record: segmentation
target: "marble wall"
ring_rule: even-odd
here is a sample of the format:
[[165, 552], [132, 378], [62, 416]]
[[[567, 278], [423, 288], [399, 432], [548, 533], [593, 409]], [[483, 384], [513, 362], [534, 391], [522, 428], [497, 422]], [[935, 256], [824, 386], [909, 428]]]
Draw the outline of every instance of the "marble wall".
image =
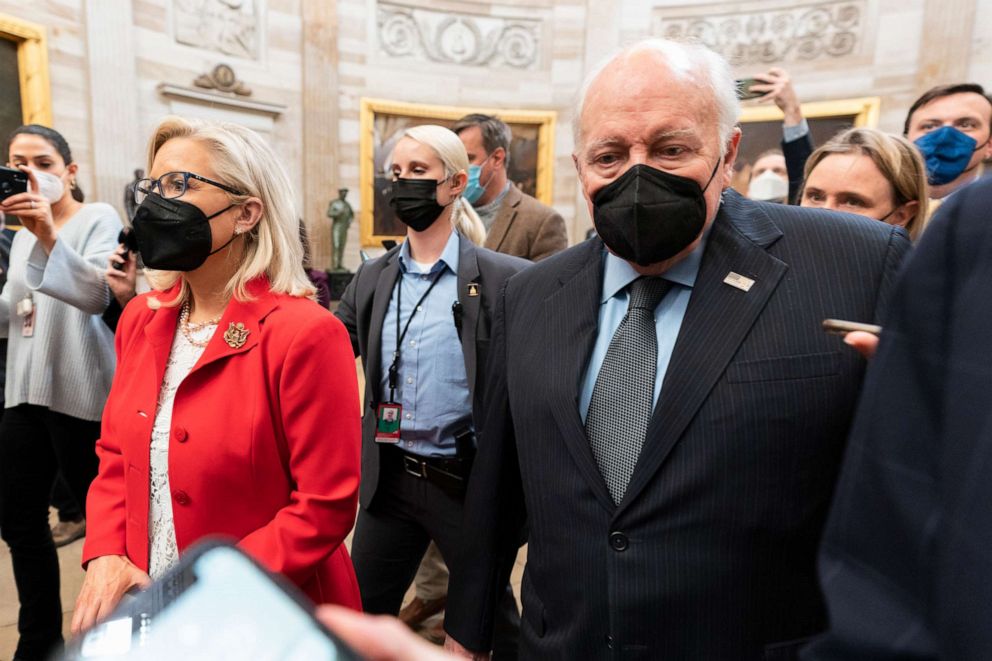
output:
[[[554, 203], [568, 221], [572, 240], [581, 239], [590, 221], [571, 164], [571, 105], [585, 72], [618, 47], [647, 36], [695, 36], [731, 58], [740, 78], [778, 65], [790, 70], [802, 101], [881, 96], [880, 128], [900, 131], [906, 108], [920, 92], [939, 81], [970, 80], [992, 85], [992, 34], [980, 26], [992, 24], [992, 0], [520, 0], [87, 0], [0, 0], [0, 13], [47, 26], [54, 123], [69, 138], [82, 169], [81, 179], [91, 197], [120, 205], [123, 186], [142, 163], [146, 136], [159, 117], [172, 112], [222, 117], [247, 124], [267, 135], [298, 185], [299, 205], [314, 234], [319, 265], [330, 265], [329, 231], [323, 212], [339, 185], [351, 189], [349, 199], [359, 211], [359, 103], [362, 96], [435, 104], [556, 111]], [[223, 101], [209, 104], [182, 91], [223, 62], [251, 95], [199, 89], [199, 94], [221, 94]], [[346, 261], [351, 268], [358, 264], [358, 220], [352, 225]]]

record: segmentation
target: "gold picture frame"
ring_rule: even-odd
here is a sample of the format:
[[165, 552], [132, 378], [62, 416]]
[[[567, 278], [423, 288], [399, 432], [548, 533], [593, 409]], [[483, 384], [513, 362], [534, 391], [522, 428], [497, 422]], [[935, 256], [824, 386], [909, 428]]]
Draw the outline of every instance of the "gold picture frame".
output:
[[483, 113], [497, 116], [509, 125], [514, 132], [514, 140], [511, 145], [510, 178], [543, 203], [551, 205], [553, 195], [554, 135], [557, 112], [547, 111], [447, 106], [410, 103], [372, 98], [362, 98], [360, 102], [359, 182], [360, 186], [360, 235], [362, 247], [381, 247], [383, 240], [402, 241], [403, 233], [385, 203], [381, 162], [377, 173], [377, 162], [384, 161], [384, 153], [405, 129], [419, 124], [432, 123], [450, 126], [458, 119], [470, 113]]
[[52, 112], [46, 30], [44, 26], [26, 21], [6, 14], [0, 14], [0, 38], [15, 42], [17, 46], [18, 72], [21, 96], [22, 117], [25, 124], [34, 123], [48, 126], [52, 125]]
[[[744, 104], [740, 120], [743, 134], [735, 167], [732, 186], [738, 191], [746, 192], [752, 164], [758, 155], [770, 149], [779, 149], [783, 135], [782, 130], [783, 113], [773, 104], [749, 105]], [[801, 107], [810, 129], [815, 144], [820, 145], [840, 130], [852, 127], [877, 127], [880, 110], [880, 97], [862, 97], [856, 98], [803, 103]]]

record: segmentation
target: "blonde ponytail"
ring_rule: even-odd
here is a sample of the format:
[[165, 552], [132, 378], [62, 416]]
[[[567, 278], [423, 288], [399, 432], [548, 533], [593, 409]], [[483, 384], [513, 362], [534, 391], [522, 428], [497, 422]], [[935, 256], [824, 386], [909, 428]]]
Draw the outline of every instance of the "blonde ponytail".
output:
[[452, 224], [457, 231], [477, 246], [482, 246], [486, 238], [486, 230], [484, 225], [480, 218], [472, 206], [460, 196], [455, 200], [451, 218]]

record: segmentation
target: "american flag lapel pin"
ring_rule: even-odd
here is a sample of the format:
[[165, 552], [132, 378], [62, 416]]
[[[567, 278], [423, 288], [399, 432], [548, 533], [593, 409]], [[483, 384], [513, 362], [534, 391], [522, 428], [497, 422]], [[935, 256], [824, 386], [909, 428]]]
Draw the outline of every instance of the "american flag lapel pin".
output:
[[729, 272], [723, 281], [724, 283], [741, 290], [745, 292], [749, 291], [755, 283], [753, 279], [746, 277], [734, 272]]

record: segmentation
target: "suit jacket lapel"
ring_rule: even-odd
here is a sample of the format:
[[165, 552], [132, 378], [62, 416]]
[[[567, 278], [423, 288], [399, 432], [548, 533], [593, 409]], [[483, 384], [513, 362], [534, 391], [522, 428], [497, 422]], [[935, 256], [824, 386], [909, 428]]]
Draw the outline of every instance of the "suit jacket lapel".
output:
[[[457, 275], [457, 298], [461, 305], [462, 315], [460, 338], [470, 392], [473, 396], [476, 391], [477, 365], [477, 337], [481, 298], [481, 283], [476, 250], [470, 241], [459, 235], [459, 267]], [[469, 295], [469, 283], [476, 285], [476, 295]]]
[[[647, 484], [676, 444], [731, 360], [788, 268], [785, 263], [767, 253], [765, 248], [781, 236], [781, 232], [758, 208], [746, 204], [736, 193], [728, 192], [712, 228], [694, 288], [666, 374], [661, 395], [650, 422], [644, 446], [617, 514], [630, 504]], [[722, 282], [731, 271], [754, 280], [754, 285], [746, 292]]]
[[399, 251], [397, 248], [388, 259], [386, 265], [380, 272], [374, 289], [371, 293], [373, 298], [369, 324], [368, 345], [367, 351], [368, 357], [368, 363], [365, 367], [367, 402], [371, 404], [379, 401], [379, 388], [381, 368], [381, 356], [382, 333], [384, 321], [390, 302], [392, 292], [399, 274]]
[[488, 233], [485, 243], [486, 248], [498, 251], [506, 237], [517, 213], [517, 208], [522, 198], [522, 194], [512, 182], [498, 213]]
[[547, 320], [545, 326], [546, 335], [539, 340], [546, 343], [549, 352], [550, 404], [565, 443], [580, 472], [589, 484], [597, 498], [607, 510], [613, 511], [614, 505], [592, 453], [579, 412], [578, 399], [584, 373], [596, 336], [603, 273], [602, 242], [597, 238], [588, 242], [575, 252], [572, 268], [564, 270], [560, 277], [561, 287], [545, 301]]
[[[150, 321], [144, 328], [144, 334], [153, 348], [155, 364], [155, 384], [161, 384], [164, 378], [167, 363], [176, 330], [180, 309], [178, 305], [173, 307], [162, 307], [156, 310]], [[157, 297], [163, 302], [171, 302], [179, 295], [179, 286], [177, 285]], [[150, 412], [154, 416], [154, 411]]]

